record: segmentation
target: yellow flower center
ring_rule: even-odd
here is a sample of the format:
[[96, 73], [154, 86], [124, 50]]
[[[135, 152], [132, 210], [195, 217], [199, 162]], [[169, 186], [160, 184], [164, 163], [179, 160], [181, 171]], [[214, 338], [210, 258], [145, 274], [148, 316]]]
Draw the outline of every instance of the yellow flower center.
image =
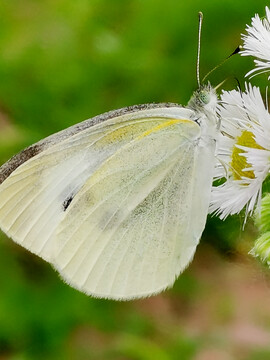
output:
[[[250, 167], [252, 165], [247, 162], [247, 161], [246, 157], [240, 154], [244, 154], [246, 152], [244, 150], [237, 148], [239, 147], [234, 146], [232, 152], [231, 163], [230, 163], [234, 180], [240, 180], [244, 177], [251, 178], [249, 179], [254, 179], [255, 175], [253, 171], [252, 170], [248, 171], [242, 171], [246, 168]], [[245, 129], [240, 136], [236, 138], [236, 144], [234, 145], [239, 145], [251, 148], [258, 149], [264, 149], [264, 148], [257, 144], [254, 138], [254, 136], [252, 132], [246, 130]]]

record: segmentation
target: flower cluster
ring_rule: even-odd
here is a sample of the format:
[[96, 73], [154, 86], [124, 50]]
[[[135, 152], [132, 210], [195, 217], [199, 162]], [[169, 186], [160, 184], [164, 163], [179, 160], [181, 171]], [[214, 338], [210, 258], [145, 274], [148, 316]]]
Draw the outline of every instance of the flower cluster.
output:
[[[267, 225], [267, 232], [264, 222], [270, 223], [270, 194], [267, 202], [264, 198], [261, 203], [263, 185], [270, 172], [270, 115], [268, 108], [261, 95], [259, 88], [247, 83], [244, 92], [237, 90], [222, 93], [218, 111], [221, 119], [221, 129], [218, 141], [217, 160], [215, 175], [218, 185], [213, 186], [211, 202], [209, 211], [218, 215], [223, 219], [229, 215], [238, 213], [245, 207], [246, 217], [254, 212], [257, 205], [256, 216], [262, 230], [262, 235], [257, 241], [251, 253], [270, 263], [270, 226]], [[266, 16], [263, 20], [256, 14], [252, 20], [251, 26], [246, 27], [247, 34], [242, 36], [243, 42], [242, 56], [254, 56], [255, 68], [248, 72], [246, 76], [253, 76], [270, 70], [270, 11], [266, 6]], [[268, 213], [269, 216], [261, 216]]]
[[260, 198], [262, 185], [270, 170], [270, 115], [263, 102], [259, 89], [250, 85], [246, 85], [246, 91], [242, 93], [235, 90], [228, 92], [224, 92], [221, 97], [221, 104], [219, 110], [219, 114], [221, 118], [221, 130], [218, 142], [218, 149], [215, 179], [227, 178], [225, 182], [218, 186], [214, 186], [212, 190], [212, 197], [210, 207], [210, 212], [218, 214], [222, 219], [231, 214], [239, 213], [246, 205], [246, 214], [251, 213], [255, 205]]

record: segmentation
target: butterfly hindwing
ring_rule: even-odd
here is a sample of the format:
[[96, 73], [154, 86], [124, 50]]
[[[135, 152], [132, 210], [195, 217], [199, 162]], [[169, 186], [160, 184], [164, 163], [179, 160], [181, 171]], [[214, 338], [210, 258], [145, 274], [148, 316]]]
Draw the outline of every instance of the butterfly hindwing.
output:
[[[207, 181], [206, 194], [201, 196], [204, 202], [203, 208], [194, 209], [195, 197], [199, 195], [198, 190], [199, 177], [194, 177], [195, 167], [200, 169], [198, 150], [196, 143], [199, 133], [199, 126], [192, 121], [180, 120], [172, 126], [168, 126], [133, 140], [106, 161], [89, 179], [74, 199], [67, 211], [66, 217], [62, 221], [56, 231], [54, 243], [57, 247], [55, 265], [59, 272], [68, 283], [82, 291], [95, 296], [119, 299], [127, 299], [147, 296], [160, 291], [173, 283], [175, 279], [191, 261], [205, 224], [211, 185], [211, 171], [200, 175], [200, 180]], [[212, 152], [207, 160], [211, 160]], [[192, 223], [198, 220], [198, 224]]]

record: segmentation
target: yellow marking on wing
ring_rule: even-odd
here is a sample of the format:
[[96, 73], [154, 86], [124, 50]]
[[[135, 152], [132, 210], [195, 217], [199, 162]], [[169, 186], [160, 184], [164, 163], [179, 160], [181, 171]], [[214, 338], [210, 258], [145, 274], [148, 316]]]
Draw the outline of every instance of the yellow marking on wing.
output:
[[99, 145], [103, 146], [110, 143], [113, 143], [132, 138], [134, 137], [134, 133], [136, 134], [137, 129], [135, 124], [126, 124], [128, 125], [118, 128], [114, 129], [113, 131], [107, 134], [99, 141]]
[[183, 123], [185, 122], [190, 123], [191, 121], [192, 120], [176, 119], [172, 119], [165, 122], [160, 123], [162, 124], [157, 125], [150, 129], [146, 131], [137, 138], [140, 139], [141, 139], [153, 133], [154, 132], [158, 131], [167, 127], [174, 125], [178, 123]]
[[[112, 129], [109, 133], [104, 135], [102, 139], [99, 140], [97, 145], [102, 147], [111, 143], [115, 143], [123, 141], [127, 142], [137, 138], [141, 136], [147, 132], [151, 133], [155, 128], [160, 126], [162, 127], [167, 126], [168, 120], [164, 125], [164, 118], [150, 118], [145, 121], [140, 121], [126, 124], [118, 128], [119, 124], [115, 129]], [[171, 120], [174, 122], [179, 120]]]

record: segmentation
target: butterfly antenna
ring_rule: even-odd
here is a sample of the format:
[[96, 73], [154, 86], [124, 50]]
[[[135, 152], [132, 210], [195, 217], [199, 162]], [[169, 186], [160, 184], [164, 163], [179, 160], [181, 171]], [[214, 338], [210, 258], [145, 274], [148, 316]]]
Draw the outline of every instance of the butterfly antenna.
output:
[[214, 90], [217, 91], [217, 89], [218, 89], [229, 79], [227, 78], [225, 79], [216, 86], [215, 86]]
[[201, 12], [198, 13], [199, 18], [199, 22], [198, 37], [198, 48], [196, 69], [197, 79], [198, 86], [200, 89], [200, 56], [201, 38], [201, 31], [202, 29], [203, 13]]
[[220, 67], [229, 59], [234, 55], [240, 52], [242, 48], [242, 47], [240, 44], [232, 53], [219, 64], [210, 70], [204, 77], [202, 81], [203, 83], [207, 77], [213, 72]]

